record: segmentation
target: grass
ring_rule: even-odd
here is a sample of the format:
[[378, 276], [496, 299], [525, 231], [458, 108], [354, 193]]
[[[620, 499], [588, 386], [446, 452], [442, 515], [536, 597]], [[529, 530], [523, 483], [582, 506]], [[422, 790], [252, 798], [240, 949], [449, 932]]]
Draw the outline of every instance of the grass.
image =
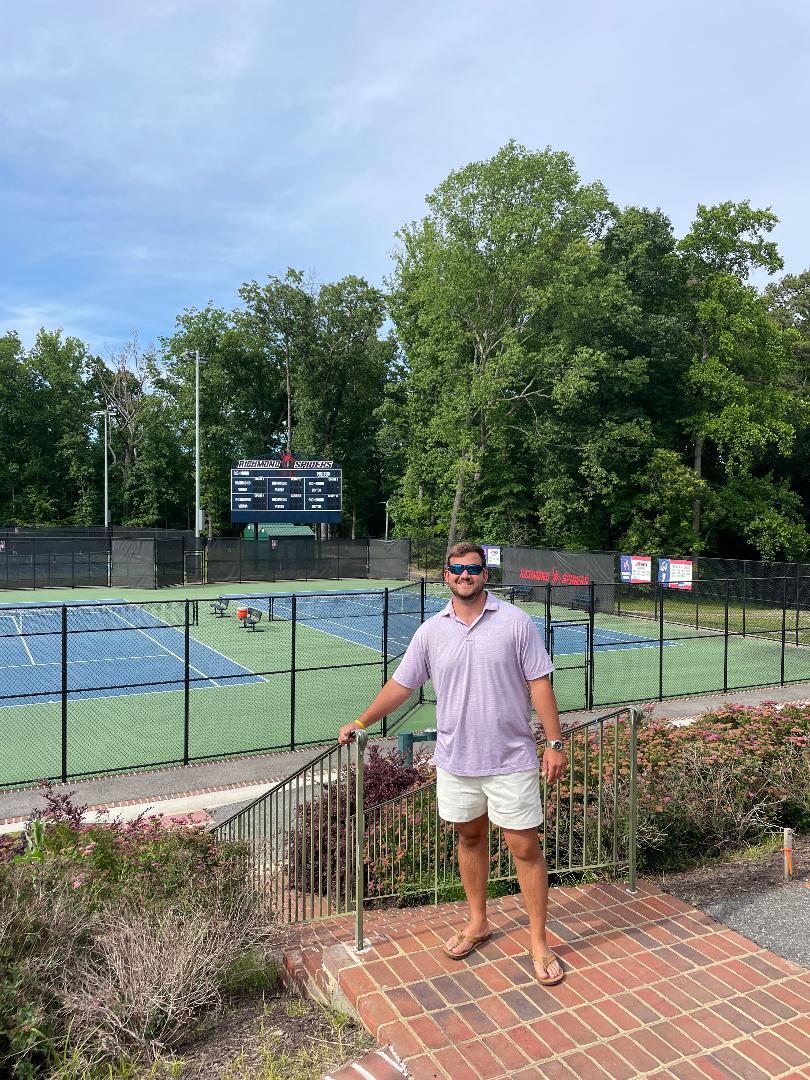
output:
[[[292, 624], [284, 621], [264, 622], [257, 634], [242, 629], [233, 618], [216, 619], [201, 602], [199, 625], [192, 628], [193, 638], [263, 677], [261, 682], [246, 685], [221, 677], [217, 686], [192, 684], [189, 699], [188, 751], [191, 761], [333, 741], [339, 726], [352, 720], [381, 686], [383, 670], [379, 648], [364, 646], [299, 621], [296, 628], [294, 708], [291, 674]], [[662, 670], [657, 648], [618, 649], [597, 644], [594, 657], [593, 698], [594, 707], [693, 695], [717, 690], [776, 685], [810, 679], [810, 652], [787, 638], [783, 673], [781, 661], [781, 612], [779, 632], [765, 630], [764, 614], [756, 636], [730, 636], [725, 656], [723, 635], [711, 629], [689, 627], [695, 608], [681, 597], [667, 598], [666, 612], [678, 620], [665, 622]], [[184, 755], [184, 691], [168, 690], [162, 692], [71, 700], [68, 709], [68, 776], [92, 775], [182, 762]], [[2, 709], [0, 787], [61, 775], [61, 704], [57, 697], [51, 702]], [[312, 591], [379, 588], [387, 582], [347, 581], [219, 584], [158, 590], [127, 590], [127, 599], [209, 599], [222, 593]], [[554, 687], [562, 712], [586, 708], [588, 673], [583, 652], [555, 657]], [[596, 613], [595, 626], [633, 639], [657, 642], [660, 630], [656, 619]], [[109, 598], [109, 590], [86, 589], [3, 594], [0, 600], [15, 601]], [[435, 713], [421, 708], [409, 716], [405, 731], [434, 726]], [[554, 608], [551, 617], [570, 619], [572, 611]], [[543, 604], [528, 604], [529, 614], [543, 615]], [[700, 612], [712, 622], [712, 608], [701, 603]], [[637, 609], [645, 603], [644, 597], [633, 597]], [[430, 685], [423, 696], [431, 701]]]

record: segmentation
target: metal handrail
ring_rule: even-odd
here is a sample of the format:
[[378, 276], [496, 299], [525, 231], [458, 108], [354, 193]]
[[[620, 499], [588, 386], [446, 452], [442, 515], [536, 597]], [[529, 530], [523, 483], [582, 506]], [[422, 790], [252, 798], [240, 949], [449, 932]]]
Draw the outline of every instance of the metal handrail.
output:
[[[403, 890], [397, 876], [409, 871], [437, 903], [443, 890], [460, 883], [451, 826], [439, 821], [433, 782], [365, 810], [364, 803], [364, 760], [369, 733], [359, 731], [354, 746], [333, 745], [213, 829], [218, 838], [246, 842], [253, 882], [274, 913], [287, 922], [300, 922], [342, 912], [355, 911], [355, 947], [362, 950], [364, 904], [371, 899], [397, 899]], [[637, 845], [637, 731], [642, 709], [633, 705], [577, 724], [562, 733], [569, 745], [568, 776], [551, 786], [542, 782], [547, 818], [543, 834], [543, 852], [551, 874], [627, 869], [629, 892], [635, 892]], [[514, 881], [517, 872], [499, 831], [490, 827], [490, 882]], [[620, 720], [630, 718], [625, 760], [620, 745]], [[382, 866], [391, 882], [387, 892], [372, 888]], [[619, 823], [625, 812], [621, 797], [626, 798], [626, 836], [620, 836]]]

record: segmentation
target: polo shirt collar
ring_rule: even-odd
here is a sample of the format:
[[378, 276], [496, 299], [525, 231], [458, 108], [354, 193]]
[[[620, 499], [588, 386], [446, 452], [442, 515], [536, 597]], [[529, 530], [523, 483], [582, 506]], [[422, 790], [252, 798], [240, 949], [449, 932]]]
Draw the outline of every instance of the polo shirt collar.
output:
[[[501, 601], [488, 591], [485, 591], [486, 601], [482, 612], [489, 610], [494, 610], [500, 605]], [[444, 609], [441, 610], [439, 614], [445, 617], [455, 617], [452, 601], [452, 595]]]

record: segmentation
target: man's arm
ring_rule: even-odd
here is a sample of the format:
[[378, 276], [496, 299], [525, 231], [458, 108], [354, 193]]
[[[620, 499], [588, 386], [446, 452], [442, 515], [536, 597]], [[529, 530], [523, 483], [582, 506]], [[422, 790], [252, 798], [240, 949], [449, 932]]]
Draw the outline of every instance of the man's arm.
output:
[[[547, 740], [552, 741], [561, 739], [561, 729], [557, 704], [549, 675], [528, 682], [532, 705], [540, 721]], [[554, 783], [564, 775], [568, 766], [565, 750], [555, 751], [547, 747], [543, 755], [542, 771], [549, 783]]]
[[388, 680], [379, 693], [368, 707], [356, 720], [349, 723], [340, 728], [338, 738], [339, 744], [345, 744], [354, 740], [357, 731], [370, 726], [397, 709], [415, 690], [402, 685], [392, 677]]

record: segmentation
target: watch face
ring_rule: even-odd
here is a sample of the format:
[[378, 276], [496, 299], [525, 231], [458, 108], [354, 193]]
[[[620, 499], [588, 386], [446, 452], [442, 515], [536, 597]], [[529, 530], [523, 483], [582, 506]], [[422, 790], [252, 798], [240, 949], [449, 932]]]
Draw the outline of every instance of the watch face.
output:
[[553, 740], [548, 743], [549, 747], [554, 750], [558, 751], [562, 749], [564, 744], [562, 740]]

